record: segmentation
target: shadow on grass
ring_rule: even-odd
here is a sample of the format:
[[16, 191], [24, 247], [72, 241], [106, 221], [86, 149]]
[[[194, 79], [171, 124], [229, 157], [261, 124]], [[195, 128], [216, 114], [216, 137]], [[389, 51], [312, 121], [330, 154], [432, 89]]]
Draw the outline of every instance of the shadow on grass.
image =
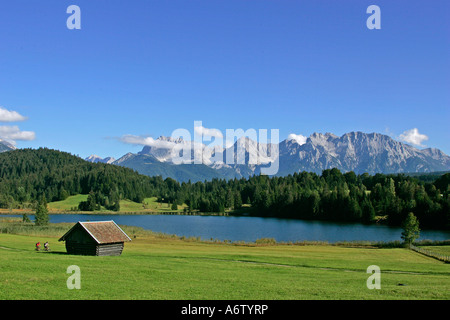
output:
[[63, 255], [67, 255], [67, 252], [59, 251], [46, 251], [48, 252], [43, 251], [42, 253], [47, 254], [52, 254]]

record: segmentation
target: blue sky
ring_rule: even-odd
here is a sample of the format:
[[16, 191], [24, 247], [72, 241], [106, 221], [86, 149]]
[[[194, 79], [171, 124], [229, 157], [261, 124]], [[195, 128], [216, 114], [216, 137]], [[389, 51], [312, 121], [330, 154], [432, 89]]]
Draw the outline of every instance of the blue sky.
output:
[[[86, 157], [91, 154], [119, 157], [125, 153], [139, 151], [142, 147], [120, 142], [124, 135], [151, 136], [170, 135], [176, 128], [185, 128], [193, 132], [194, 121], [200, 120], [206, 128], [228, 129], [280, 129], [280, 141], [292, 133], [307, 136], [315, 132], [331, 132], [338, 135], [353, 131], [386, 133], [397, 139], [408, 138], [415, 132], [421, 147], [436, 147], [450, 155], [449, 114], [450, 98], [450, 1], [400, 1], [356, 0], [334, 1], [242, 0], [94, 1], [74, 0], [18, 1], [3, 1], [0, 7], [0, 107], [27, 118], [8, 122], [0, 117], [0, 137], [14, 131], [14, 140], [18, 147], [50, 147]], [[68, 30], [66, 8], [73, 3], [81, 8], [81, 30]], [[368, 30], [366, 8], [373, 3], [381, 8], [381, 30]]]

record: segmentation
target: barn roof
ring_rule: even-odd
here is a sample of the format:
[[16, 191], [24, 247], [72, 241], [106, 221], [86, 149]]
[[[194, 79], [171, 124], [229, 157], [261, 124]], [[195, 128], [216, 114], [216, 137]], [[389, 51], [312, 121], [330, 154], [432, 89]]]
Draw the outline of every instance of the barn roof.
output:
[[99, 244], [113, 243], [120, 242], [131, 241], [127, 234], [113, 221], [96, 221], [92, 222], [79, 222], [73, 226], [70, 230], [59, 239], [59, 241], [65, 241], [68, 235], [77, 227], [81, 227]]

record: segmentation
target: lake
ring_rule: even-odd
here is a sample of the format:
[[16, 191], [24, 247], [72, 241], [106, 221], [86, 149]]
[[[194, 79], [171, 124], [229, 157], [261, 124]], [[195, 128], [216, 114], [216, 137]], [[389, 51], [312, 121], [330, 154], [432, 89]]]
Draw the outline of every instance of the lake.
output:
[[[311, 241], [327, 241], [331, 243], [341, 241], [390, 241], [401, 240], [401, 228], [382, 225], [370, 225], [299, 220], [255, 217], [169, 215], [107, 215], [101, 214], [97, 215], [81, 214], [64, 214], [60, 215], [50, 215], [50, 222], [54, 223], [65, 222], [92, 221], [113, 220], [120, 225], [138, 226], [151, 231], [190, 237], [200, 237], [205, 240], [211, 239], [252, 242], [262, 238], [273, 238], [278, 241], [291, 242], [306, 240]], [[420, 240], [450, 240], [450, 231], [422, 230], [420, 234]], [[34, 215], [29, 215], [30, 219], [34, 221]]]

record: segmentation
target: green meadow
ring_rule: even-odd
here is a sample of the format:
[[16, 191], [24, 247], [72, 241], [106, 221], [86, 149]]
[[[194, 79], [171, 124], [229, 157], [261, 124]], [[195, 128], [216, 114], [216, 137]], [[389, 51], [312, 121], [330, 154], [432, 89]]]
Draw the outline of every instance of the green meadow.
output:
[[[139, 228], [123, 226], [133, 240], [125, 244], [123, 255], [116, 257], [99, 257], [67, 255], [64, 246], [58, 239], [73, 224], [55, 224], [40, 228], [29, 226], [6, 229], [7, 223], [2, 223], [2, 232], [15, 232], [16, 234], [0, 233], [0, 299], [132, 299], [177, 300], [204, 299], [255, 300], [349, 299], [353, 300], [368, 299], [450, 299], [450, 265], [403, 248], [377, 248], [368, 246], [354, 247], [340, 245], [318, 244], [293, 245], [261, 242], [255, 243], [232, 243], [204, 242], [197, 239], [181, 239], [177, 237], [145, 231]], [[381, 271], [381, 289], [368, 289], [366, 283], [369, 276], [366, 269], [372, 265], [378, 265]], [[78, 265], [81, 273], [81, 289], [68, 289], [66, 283], [69, 276], [66, 272], [70, 265]], [[51, 252], [35, 251], [34, 246], [37, 241], [50, 241]], [[449, 246], [429, 246], [435, 250], [449, 252]]]
[[66, 199], [61, 201], [52, 202], [48, 203], [48, 208], [50, 211], [54, 210], [69, 211], [73, 209], [71, 208], [77, 208], [80, 202], [88, 200], [87, 199], [88, 195], [79, 194], [79, 195], [70, 196]]
[[[134, 202], [126, 199], [120, 200], [120, 210], [118, 213], [124, 214], [125, 213], [157, 213], [172, 212], [176, 211], [181, 213], [187, 205], [183, 204], [178, 206], [178, 210], [173, 210], [169, 204], [157, 202], [157, 197], [151, 197], [149, 198], [145, 198], [143, 202], [141, 203]], [[79, 194], [79, 195], [70, 196], [66, 199], [61, 201], [57, 201], [48, 203], [48, 208], [50, 213], [73, 212], [73, 208], [78, 208], [79, 203], [87, 200], [88, 195]], [[95, 211], [90, 213], [117, 213], [117, 212], [105, 209], [103, 206], [100, 211]]]

